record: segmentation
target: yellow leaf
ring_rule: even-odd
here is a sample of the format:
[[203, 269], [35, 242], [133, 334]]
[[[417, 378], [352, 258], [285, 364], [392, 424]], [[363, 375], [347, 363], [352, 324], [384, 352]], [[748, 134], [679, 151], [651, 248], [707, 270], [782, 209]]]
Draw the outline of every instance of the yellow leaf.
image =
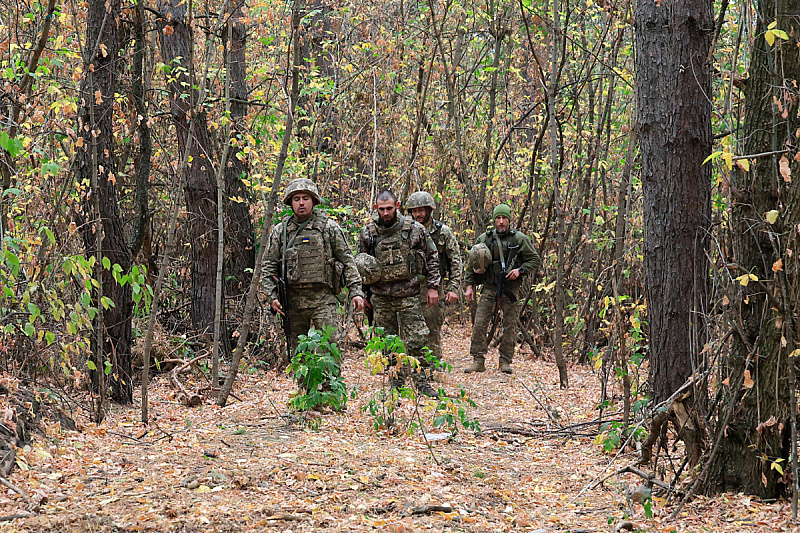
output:
[[736, 161], [737, 165], [745, 172], [749, 172], [750, 168], [750, 163], [748, 159], [740, 159]]
[[750, 371], [745, 369], [744, 374], [744, 378], [743, 387], [746, 389], [750, 389], [754, 386], [754, 382], [751, 377]]
[[207, 493], [211, 492], [211, 488], [204, 484], [201, 484], [196, 490], [197, 493]]
[[798, 349], [793, 350], [789, 355], [790, 358], [796, 357], [800, 355], [800, 348], [796, 348]]
[[727, 151], [722, 153], [722, 157], [725, 162], [726, 165], [729, 170], [732, 169], [733, 165], [732, 153]]
[[770, 47], [771, 46], [773, 45], [775, 40], [775, 36], [774, 34], [771, 30], [767, 30], [765, 33], [765, 38]]
[[767, 213], [766, 214], [766, 219], [769, 224], [774, 224], [777, 220], [779, 213], [777, 210], [772, 210]]

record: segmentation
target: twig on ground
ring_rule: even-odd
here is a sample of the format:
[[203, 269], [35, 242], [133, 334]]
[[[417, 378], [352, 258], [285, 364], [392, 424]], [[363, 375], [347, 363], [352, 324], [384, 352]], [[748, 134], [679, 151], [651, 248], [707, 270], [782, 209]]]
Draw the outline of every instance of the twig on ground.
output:
[[17, 493], [28, 503], [30, 503], [30, 499], [28, 495], [21, 489], [3, 477], [0, 477], [0, 484]]

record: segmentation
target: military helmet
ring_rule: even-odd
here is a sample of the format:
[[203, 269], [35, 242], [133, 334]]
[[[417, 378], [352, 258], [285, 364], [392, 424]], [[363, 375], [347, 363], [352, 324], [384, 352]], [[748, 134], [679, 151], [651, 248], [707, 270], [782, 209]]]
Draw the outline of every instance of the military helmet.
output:
[[428, 192], [422, 191], [417, 191], [409, 196], [406, 202], [406, 206], [407, 212], [414, 208], [425, 207], [430, 207], [432, 210], [436, 208], [436, 204], [432, 196]]
[[380, 263], [374, 256], [364, 253], [359, 253], [355, 258], [356, 265], [362, 280], [362, 284], [369, 285], [380, 281], [382, 273]]
[[309, 194], [317, 205], [321, 201], [317, 186], [313, 181], [307, 178], [297, 178], [291, 181], [290, 181], [285, 190], [283, 202], [287, 205], [291, 206], [291, 199], [292, 195], [298, 192], [304, 192]]
[[470, 251], [468, 259], [469, 264], [476, 274], [484, 274], [492, 262], [492, 254], [488, 246], [484, 243], [478, 243]]

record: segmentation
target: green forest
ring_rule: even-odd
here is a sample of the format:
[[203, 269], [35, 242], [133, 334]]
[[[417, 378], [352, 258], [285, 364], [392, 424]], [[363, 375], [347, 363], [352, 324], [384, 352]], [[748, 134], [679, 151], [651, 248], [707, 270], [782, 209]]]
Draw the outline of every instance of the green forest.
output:
[[[793, 182], [800, 174], [800, 0], [517, 0], [336, 1], [24, 0], [0, 7], [0, 465], [2, 531], [167, 531], [291, 530], [490, 531], [715, 530], [790, 531], [797, 520], [798, 478], [796, 397], [800, 285], [800, 194]], [[377, 392], [397, 389], [384, 374], [405, 347], [373, 326], [351, 286], [334, 294], [340, 339], [312, 330], [294, 352], [262, 277], [273, 228], [294, 213], [286, 185], [299, 178], [310, 178], [319, 190], [315, 209], [338, 224], [354, 256], [384, 190], [393, 191], [403, 214], [413, 193], [425, 190], [435, 201], [432, 217], [451, 228], [464, 266], [479, 236], [496, 225], [496, 206], [509, 205], [511, 228], [529, 237], [542, 266], [520, 278], [515, 339], [496, 334], [487, 375], [464, 375], [475, 308], [460, 285], [442, 307], [447, 318], [437, 367], [449, 395], [425, 399], [405, 387], [391, 402]], [[221, 457], [209, 441], [232, 453], [231, 435], [273, 439], [291, 430], [303, 450], [346, 450], [330, 462], [290, 447], [263, 458], [291, 465], [296, 505], [279, 495], [260, 520], [216, 513], [177, 520], [175, 508], [142, 511], [119, 493], [147, 499], [148, 491], [66, 485], [66, 467], [50, 464], [73, 453], [77, 475], [93, 475], [77, 465], [93, 447], [112, 455], [127, 447], [139, 466], [170, 463], [168, 442], [179, 456], [161, 481], [196, 497], [258, 498], [280, 467], [239, 465], [205, 483], [175, 444], [185, 438], [209, 464]], [[575, 441], [587, 455], [540, 467], [542, 480], [579, 475], [561, 497], [510, 496], [523, 478], [496, 492], [497, 516], [456, 502], [497, 475], [474, 465], [454, 494], [402, 503], [383, 495], [396, 471], [339, 464], [361, 438], [385, 444], [363, 464], [395, 464], [405, 441], [421, 453], [408, 464], [435, 469], [411, 483], [427, 487], [450, 475], [463, 454], [519, 439], [554, 456]], [[298, 487], [342, 482], [378, 496], [362, 503], [300, 495]], [[573, 521], [535, 514], [546, 508], [574, 509], [586, 497], [616, 501]], [[320, 377], [321, 400], [296, 384], [335, 359], [332, 393]], [[513, 373], [495, 370], [494, 348], [503, 340], [518, 349]], [[744, 518], [708, 519], [735, 499]], [[533, 468], [534, 447], [514, 468]], [[341, 469], [327, 480], [318, 463]], [[187, 516], [204, 507], [184, 502]]]

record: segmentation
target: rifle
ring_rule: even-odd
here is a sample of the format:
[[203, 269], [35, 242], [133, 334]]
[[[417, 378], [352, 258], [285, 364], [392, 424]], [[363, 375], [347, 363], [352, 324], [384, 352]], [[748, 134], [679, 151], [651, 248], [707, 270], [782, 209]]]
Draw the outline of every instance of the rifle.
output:
[[[281, 304], [282, 310], [279, 314], [281, 315], [282, 325], [286, 341], [286, 348], [287, 360], [290, 361], [292, 357], [290, 341], [291, 337], [291, 327], [290, 318], [288, 312], [288, 301], [289, 303], [288, 286], [285, 277], [273, 277], [274, 282], [275, 281], [278, 294], [278, 300]], [[270, 308], [273, 314], [278, 313], [271, 308]]]
[[510, 289], [506, 288], [506, 282], [507, 268], [512, 262], [511, 256], [507, 266], [504, 256], [501, 241], [498, 245], [501, 264], [501, 270], [498, 274], [496, 280], [496, 290], [495, 294], [493, 312], [490, 323], [490, 328], [487, 337], [487, 345], [491, 343], [497, 328], [499, 313], [501, 309], [500, 299], [504, 296], [508, 298], [511, 303], [515, 303], [517, 298]]
[[367, 286], [365, 293], [365, 299], [367, 304], [364, 309], [364, 313], [367, 319], [367, 322], [370, 327], [374, 325], [374, 309], [372, 306], [371, 298], [372, 294], [371, 287]]

